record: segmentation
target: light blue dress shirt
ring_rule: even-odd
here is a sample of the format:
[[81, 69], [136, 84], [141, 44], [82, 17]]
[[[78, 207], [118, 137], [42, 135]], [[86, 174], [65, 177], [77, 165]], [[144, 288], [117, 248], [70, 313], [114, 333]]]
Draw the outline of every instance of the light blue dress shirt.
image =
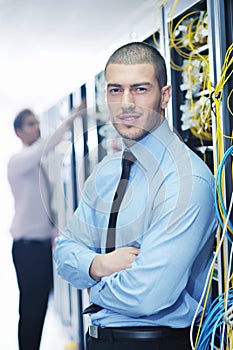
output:
[[105, 252], [107, 228], [112, 201], [121, 173], [121, 154], [108, 155], [96, 168], [86, 182], [80, 203], [62, 236], [57, 239], [57, 245], [54, 253], [58, 274], [78, 289], [90, 288], [90, 302], [102, 306], [103, 310], [91, 315], [92, 324], [105, 327], [142, 326], [169, 326], [175, 328], [182, 328], [190, 325], [197, 307], [212, 258], [214, 237], [217, 221], [214, 205], [214, 177], [203, 161], [188, 148], [170, 129], [166, 120], [159, 127], [130, 148], [137, 160], [132, 167], [128, 187], [118, 215], [116, 234], [116, 248], [124, 246], [140, 247], [140, 253], [130, 268], [95, 281], [89, 276], [89, 269], [92, 261], [97, 254]]

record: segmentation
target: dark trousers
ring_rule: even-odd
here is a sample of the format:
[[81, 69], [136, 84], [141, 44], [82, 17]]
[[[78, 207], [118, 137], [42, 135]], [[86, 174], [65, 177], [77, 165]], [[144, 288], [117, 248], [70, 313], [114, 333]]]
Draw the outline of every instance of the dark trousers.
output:
[[12, 252], [13, 260], [16, 272], [20, 295], [19, 296], [19, 317], [18, 330], [19, 350], [39, 350], [43, 326], [47, 308], [49, 294], [51, 290], [53, 282], [52, 255], [51, 240], [41, 241], [34, 241], [21, 240], [13, 242]]
[[87, 333], [86, 340], [87, 350], [173, 350], [171, 349], [180, 350], [192, 350], [190, 343], [188, 332], [187, 331], [187, 336], [170, 338], [164, 337], [160, 339], [147, 340], [121, 339], [96, 339], [92, 337]]

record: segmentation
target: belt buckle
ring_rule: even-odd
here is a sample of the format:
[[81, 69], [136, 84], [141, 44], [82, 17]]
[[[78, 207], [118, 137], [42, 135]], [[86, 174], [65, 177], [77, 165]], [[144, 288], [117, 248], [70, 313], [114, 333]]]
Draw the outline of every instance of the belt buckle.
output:
[[98, 339], [98, 326], [90, 325], [89, 326], [89, 335], [94, 338]]

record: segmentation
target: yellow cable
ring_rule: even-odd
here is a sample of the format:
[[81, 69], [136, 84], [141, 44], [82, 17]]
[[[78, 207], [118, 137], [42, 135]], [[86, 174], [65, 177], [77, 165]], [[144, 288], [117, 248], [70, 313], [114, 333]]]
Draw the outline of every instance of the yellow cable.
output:
[[160, 36], [160, 31], [157, 32], [154, 32], [152, 35], [153, 41], [156, 47], [159, 48], [160, 48], [160, 44], [157, 40], [156, 37], [156, 33], [159, 33]]
[[[222, 93], [222, 90], [224, 86], [232, 74], [233, 73], [233, 69], [230, 70], [230, 68], [233, 63], [233, 57], [230, 58], [231, 53], [232, 55], [233, 49], [233, 44], [231, 44], [227, 50], [224, 61], [223, 66], [221, 71], [221, 75], [219, 81], [214, 90], [215, 96]], [[225, 76], [229, 68], [230, 71], [227, 77]]]
[[233, 90], [232, 88], [228, 96], [227, 101], [227, 106], [229, 111], [232, 116], [233, 116], [233, 111], [230, 106], [230, 100], [232, 96], [233, 92]]
[[200, 323], [198, 327], [197, 336], [196, 336], [194, 349], [196, 349], [197, 343], [199, 339], [199, 338], [205, 315], [207, 304], [209, 297], [211, 289], [213, 277], [215, 266], [214, 268], [214, 264], [211, 271], [211, 273], [210, 278], [208, 284], [205, 300], [204, 302], [202, 311], [200, 319]]

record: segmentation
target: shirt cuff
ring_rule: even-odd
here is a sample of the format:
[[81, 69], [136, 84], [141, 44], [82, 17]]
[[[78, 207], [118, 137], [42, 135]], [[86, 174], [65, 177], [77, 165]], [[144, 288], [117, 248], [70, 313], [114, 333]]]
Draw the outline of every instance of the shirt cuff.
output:
[[101, 297], [101, 293], [100, 293], [103, 288], [104, 288], [105, 283], [104, 279], [106, 278], [101, 279], [103, 280], [98, 281], [98, 283], [97, 283], [91, 287], [90, 292], [90, 302], [98, 305], [103, 306], [102, 298]]
[[73, 249], [69, 246], [73, 244], [70, 241], [68, 245], [64, 244], [64, 241], [57, 239], [57, 245], [55, 250], [53, 254], [56, 265], [56, 269], [58, 274], [64, 279], [78, 289], [84, 289], [89, 288], [95, 284], [96, 284], [96, 281], [90, 277], [89, 270], [91, 264], [93, 260], [97, 253], [88, 249], [83, 250], [76, 253], [75, 250], [76, 246], [74, 245]]

